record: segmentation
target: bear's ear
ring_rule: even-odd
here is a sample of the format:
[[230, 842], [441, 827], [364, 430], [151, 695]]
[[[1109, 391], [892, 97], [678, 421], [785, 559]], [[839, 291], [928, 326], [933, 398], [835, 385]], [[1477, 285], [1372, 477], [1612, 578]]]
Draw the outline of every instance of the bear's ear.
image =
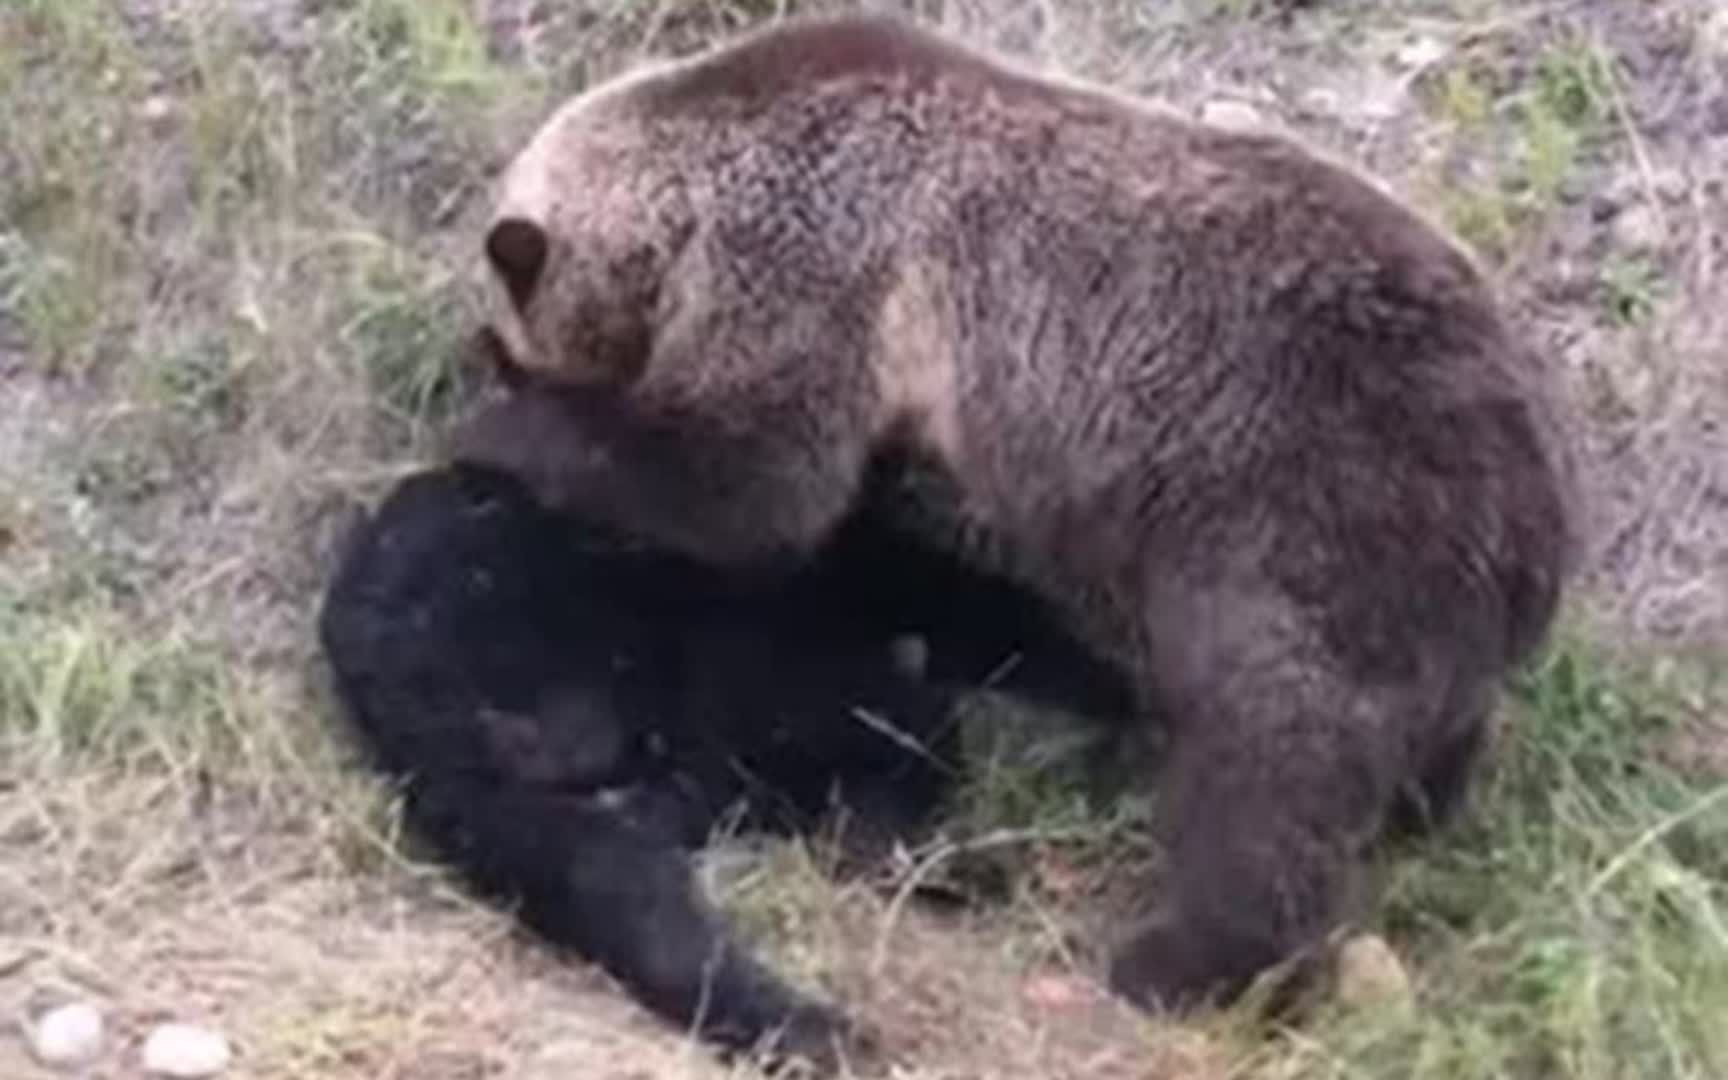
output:
[[533, 293], [545, 268], [549, 247], [546, 232], [539, 224], [524, 218], [506, 217], [493, 224], [485, 243], [487, 257], [501, 277], [512, 300], [519, 309], [524, 306]]

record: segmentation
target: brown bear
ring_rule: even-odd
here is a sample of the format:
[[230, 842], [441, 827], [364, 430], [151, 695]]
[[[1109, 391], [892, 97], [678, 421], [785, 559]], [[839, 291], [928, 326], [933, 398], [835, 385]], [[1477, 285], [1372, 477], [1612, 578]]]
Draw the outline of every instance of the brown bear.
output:
[[514, 472], [549, 502], [627, 527], [712, 564], [737, 566], [810, 552], [857, 503], [869, 462], [885, 451], [914, 456], [928, 484], [891, 503], [907, 524], [1053, 600], [1101, 657], [1131, 673], [1143, 715], [1168, 723], [1169, 898], [1114, 953], [1112, 985], [1145, 1006], [1230, 999], [1268, 967], [1308, 957], [1344, 916], [1363, 847], [1400, 811], [1447, 814], [1470, 774], [1502, 676], [1542, 641], [1555, 615], [1574, 542], [1561, 426], [1539, 357], [1515, 335], [1479, 271], [1451, 240], [1373, 183], [1285, 137], [1210, 129], [1098, 87], [1036, 74], [890, 18], [857, 16], [786, 22], [693, 58], [649, 68], [586, 92], [556, 112], [508, 168], [484, 247], [502, 300], [493, 329], [519, 390], [475, 417], [457, 439], [459, 455]]

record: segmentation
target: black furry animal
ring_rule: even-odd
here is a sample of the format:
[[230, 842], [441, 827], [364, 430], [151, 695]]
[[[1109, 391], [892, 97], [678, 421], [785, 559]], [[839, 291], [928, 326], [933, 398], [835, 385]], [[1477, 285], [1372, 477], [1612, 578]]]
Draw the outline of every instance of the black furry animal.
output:
[[1059, 607], [1089, 644], [1132, 676], [1142, 717], [1168, 717], [1172, 738], [1165, 798], [1172, 889], [1114, 954], [1112, 984], [1139, 1003], [1178, 1006], [1234, 995], [1267, 967], [1317, 948], [1343, 919], [1361, 856], [1400, 804], [1446, 813], [1466, 783], [1503, 675], [1545, 639], [1574, 549], [1562, 432], [1544, 363], [1508, 319], [1483, 275], [1454, 239], [1369, 180], [1284, 136], [1214, 129], [1098, 86], [1042, 75], [892, 19], [855, 17], [786, 21], [699, 56], [635, 72], [584, 92], [553, 115], [508, 168], [484, 246], [498, 300], [494, 329], [526, 386], [468, 426], [458, 453], [521, 475], [548, 500], [721, 567], [816, 550], [858, 503], [869, 460], [889, 446], [922, 459], [940, 494], [909, 499], [900, 520], [974, 564], [1005, 571]]
[[[401, 482], [354, 534], [326, 593], [319, 630], [339, 695], [378, 767], [404, 780], [407, 823], [484, 893], [519, 903], [521, 920], [544, 937], [604, 966], [654, 1011], [725, 1046], [743, 1048], [776, 1037], [782, 1050], [821, 1058], [849, 1026], [837, 1012], [795, 993], [738, 946], [692, 881], [686, 853], [703, 843], [720, 815], [742, 805], [745, 825], [778, 831], [811, 828], [839, 803], [867, 843], [914, 830], [940, 804], [958, 769], [951, 709], [957, 693], [1018, 652], [1004, 688], [1103, 716], [1128, 708], [1122, 683], [1053, 630], [1029, 596], [857, 522], [809, 566], [785, 575], [723, 573], [546, 512], [514, 480], [481, 467], [428, 469]], [[907, 633], [926, 642], [927, 664], [909, 666], [890, 646]]]

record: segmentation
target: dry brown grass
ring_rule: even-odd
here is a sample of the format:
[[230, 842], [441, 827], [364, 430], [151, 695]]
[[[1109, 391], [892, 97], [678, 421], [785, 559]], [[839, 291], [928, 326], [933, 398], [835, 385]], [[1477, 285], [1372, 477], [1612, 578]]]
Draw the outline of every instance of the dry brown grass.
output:
[[[108, 1005], [122, 1041], [92, 1076], [131, 1076], [141, 1027], [166, 1016], [218, 1023], [238, 1045], [233, 1075], [252, 1077], [702, 1077], [726, 1071], [643, 1015], [591, 971], [549, 957], [403, 852], [385, 793], [352, 766], [316, 677], [309, 616], [344, 512], [427, 454], [466, 390], [450, 348], [473, 303], [473, 229], [489, 173], [557, 97], [644, 54], [687, 49], [779, 10], [772, 1], [10, 0], [0, 6], [0, 644], [0, 1002], [11, 1016], [80, 994]], [[1728, 996], [1719, 784], [1722, 654], [1728, 625], [1728, 24], [1711, 1], [1323, 4], [1283, 22], [1246, 0], [1173, 0], [1169, 3], [923, 0], [903, 6], [964, 34], [1189, 106], [1236, 99], [1375, 169], [1470, 237], [1565, 369], [1580, 406], [1595, 542], [1575, 623], [1599, 645], [1703, 654], [1703, 668], [1658, 670], [1643, 708], [1567, 659], [1525, 689], [1529, 728], [1473, 827], [1413, 860], [1390, 859], [1382, 927], [1421, 964], [1419, 1019], [1337, 1018], [1262, 1039], [1226, 1015], [1177, 1026], [1133, 1015], [1085, 988], [1094, 969], [1066, 940], [1110, 909], [1090, 886], [1129, 850], [1103, 830], [1079, 851], [1047, 840], [1010, 845], [1020, 889], [1010, 904], [954, 919], [897, 907], [880, 890], [832, 882], [795, 846], [739, 855], [724, 894], [785, 968], [838, 994], [885, 1034], [906, 1078], [1452, 1075], [1721, 1075], [1728, 1056], [1716, 1019]], [[1038, 831], [1074, 824], [1063, 794], [1004, 776], [973, 824]], [[1683, 774], [1643, 773], [1650, 735], [1682, 757]], [[0, 1075], [36, 1076], [16, 1039], [0, 1038]]]

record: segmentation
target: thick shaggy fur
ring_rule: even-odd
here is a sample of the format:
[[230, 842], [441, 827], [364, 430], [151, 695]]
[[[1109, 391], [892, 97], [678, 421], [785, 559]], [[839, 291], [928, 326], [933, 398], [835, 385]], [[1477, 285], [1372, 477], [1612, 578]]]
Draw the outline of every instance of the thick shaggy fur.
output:
[[1507, 325], [1480, 273], [1448, 238], [1370, 182], [1280, 136], [1210, 130], [1099, 89], [1037, 76], [891, 20], [856, 18], [786, 23], [700, 57], [638, 73], [580, 96], [550, 119], [509, 169], [486, 246], [502, 296], [496, 333], [534, 387], [475, 419], [461, 452], [524, 476], [549, 499], [719, 565], [814, 549], [858, 500], [867, 461], [885, 445], [923, 456], [941, 497], [908, 499], [909, 519], [970, 558], [998, 565], [1060, 605], [1086, 639], [1133, 674], [1144, 712], [1170, 717], [1174, 738], [1168, 791], [1173, 895], [1116, 953], [1113, 984], [1137, 1002], [1175, 1004], [1236, 992], [1256, 973], [1313, 945], [1341, 918], [1358, 857], [1403, 790], [1444, 811], [1464, 784], [1502, 675], [1546, 636], [1572, 545], [1563, 469], [1540, 362]]
[[[940, 804], [958, 770], [950, 709], [957, 691], [1019, 652], [1027, 662], [1005, 686], [1100, 714], [1124, 708], [1124, 690], [1051, 626], [1031, 597], [857, 523], [802, 572], [758, 579], [713, 570], [547, 513], [510, 478], [473, 466], [428, 470], [404, 480], [354, 535], [327, 592], [319, 627], [338, 693], [380, 769], [403, 780], [407, 823], [485, 893], [519, 903], [524, 922], [547, 938], [605, 966], [651, 1009], [724, 1045], [747, 1047], [779, 1034], [781, 1049], [822, 1057], [845, 1026], [837, 1013], [794, 992], [739, 947], [693, 883], [686, 860], [724, 813], [741, 810], [745, 826], [806, 830], [839, 809], [863, 845], [906, 834]], [[895, 658], [894, 640], [910, 633], [927, 641], [929, 661], [920, 671]]]

